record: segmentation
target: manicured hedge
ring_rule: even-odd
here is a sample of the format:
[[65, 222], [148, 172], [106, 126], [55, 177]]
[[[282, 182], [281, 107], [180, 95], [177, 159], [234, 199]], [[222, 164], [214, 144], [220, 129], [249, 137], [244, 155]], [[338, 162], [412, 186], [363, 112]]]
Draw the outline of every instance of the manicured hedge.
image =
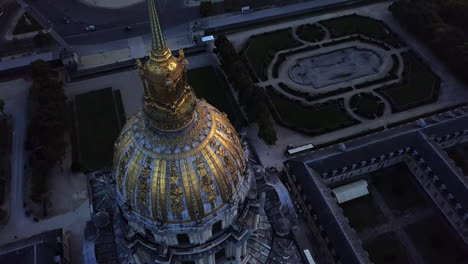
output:
[[281, 82], [279, 84], [278, 82], [278, 87], [285, 92], [304, 99], [310, 102], [320, 100], [329, 97], [345, 93], [353, 90], [353, 88], [351, 87], [346, 87], [337, 89], [327, 92], [323, 93], [313, 94], [292, 89], [287, 85]]
[[270, 105], [273, 109], [272, 113], [278, 123], [309, 135], [314, 136], [326, 133], [354, 125], [360, 122], [351, 117], [344, 108], [343, 103], [343, 99], [331, 100], [324, 103], [307, 106], [303, 105], [301, 101], [288, 98], [281, 94], [276, 93], [272, 86], [266, 87], [266, 91], [270, 100]]

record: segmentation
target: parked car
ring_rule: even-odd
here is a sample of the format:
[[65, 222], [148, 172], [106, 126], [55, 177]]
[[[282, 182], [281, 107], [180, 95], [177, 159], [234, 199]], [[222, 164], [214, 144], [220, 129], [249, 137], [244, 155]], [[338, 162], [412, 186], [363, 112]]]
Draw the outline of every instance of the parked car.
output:
[[69, 24], [71, 21], [66, 17], [64, 17], [63, 20], [65, 24]]
[[133, 30], [133, 27], [129, 26], [127, 26], [126, 28], [125, 26], [125, 31], [129, 31]]
[[92, 31], [95, 30], [95, 26], [94, 25], [90, 25], [86, 27], [87, 32], [88, 31]]

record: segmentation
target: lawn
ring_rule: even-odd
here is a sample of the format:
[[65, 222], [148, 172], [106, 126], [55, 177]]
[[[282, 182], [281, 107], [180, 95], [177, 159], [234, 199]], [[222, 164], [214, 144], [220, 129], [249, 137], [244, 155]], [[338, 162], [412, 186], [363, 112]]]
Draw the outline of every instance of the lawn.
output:
[[339, 103], [333, 103], [321, 106], [314, 109], [308, 109], [296, 103], [283, 98], [268, 89], [267, 92], [279, 116], [286, 125], [305, 130], [310, 133], [321, 133], [336, 129], [343, 127], [349, 126], [355, 123], [355, 120], [348, 116], [345, 111], [340, 108]]
[[463, 143], [450, 148], [446, 150], [451, 159], [454, 161], [457, 166], [461, 168], [464, 173], [464, 175], [468, 175], [468, 143]]
[[435, 216], [433, 216], [412, 224], [405, 227], [405, 230], [409, 236], [416, 248], [424, 259], [425, 263], [432, 264], [448, 263], [453, 264], [466, 264], [468, 261], [468, 246], [463, 242], [449, 225], [449, 224]]
[[19, 20], [13, 32], [13, 35], [17, 35], [32, 32], [37, 31], [42, 29], [42, 27], [30, 14], [26, 13], [19, 19]]
[[75, 97], [78, 143], [81, 169], [85, 172], [91, 172], [112, 167], [112, 163], [114, 150], [114, 143], [120, 132], [121, 128], [119, 124], [125, 124], [125, 119], [120, 122], [119, 118], [118, 107], [120, 98], [115, 97], [111, 88], [107, 88], [78, 95]]
[[366, 228], [374, 227], [383, 222], [383, 216], [380, 210], [376, 205], [371, 195], [365, 195], [367, 196], [360, 197], [344, 203], [340, 204], [340, 206], [343, 210], [343, 214], [348, 218], [350, 224], [356, 231], [360, 231]]
[[431, 99], [437, 91], [438, 85], [440, 85], [438, 78], [431, 70], [412, 54], [407, 53], [403, 55], [404, 61], [404, 68], [406, 79], [402, 84], [397, 85], [382, 89], [382, 91], [386, 96], [390, 98], [392, 105], [397, 108], [401, 108], [413, 104]]
[[396, 238], [394, 233], [386, 233], [379, 236], [371, 241], [369, 241], [363, 245], [365, 250], [369, 253], [369, 258], [373, 263], [386, 264], [408, 264], [410, 263], [405, 249]]
[[392, 32], [383, 24], [378, 21], [368, 17], [353, 14], [353, 15], [339, 17], [326, 20], [319, 22], [323, 25], [327, 27], [330, 31], [332, 38], [336, 38], [354, 34], [360, 34], [379, 40], [383, 41], [395, 47], [399, 47], [398, 40], [394, 37]]
[[263, 65], [267, 58], [268, 54], [271, 50], [280, 50], [298, 46], [299, 43], [291, 36], [291, 29], [284, 29], [282, 30], [276, 31], [262, 35], [254, 36], [252, 40], [249, 42], [248, 46], [244, 52], [252, 67], [254, 69], [258, 76], [260, 76], [262, 72]]
[[239, 112], [238, 107], [233, 105], [234, 100], [228, 100], [231, 96], [228, 85], [223, 78], [219, 78], [213, 67], [203, 67], [188, 71], [188, 81], [195, 91], [198, 98], [203, 98], [218, 109], [227, 114], [231, 122], [237, 126], [242, 124], [242, 119]]
[[324, 38], [325, 34], [324, 30], [319, 26], [316, 24], [306, 24], [298, 27], [296, 32], [299, 37], [303, 40], [310, 42], [316, 42], [321, 40]]
[[423, 196], [413, 183], [410, 178], [414, 176], [405, 163], [402, 162], [395, 165], [373, 172], [371, 180], [379, 192], [384, 197], [385, 201], [392, 211], [398, 214], [401, 214], [412, 209], [425, 207], [426, 203]]
[[361, 93], [363, 94], [354, 95], [351, 99], [350, 105], [354, 110], [357, 114], [363, 116], [367, 118], [374, 118], [382, 115], [383, 114], [384, 106], [380, 99], [380, 98], [377, 97], [370, 94], [365, 93]]

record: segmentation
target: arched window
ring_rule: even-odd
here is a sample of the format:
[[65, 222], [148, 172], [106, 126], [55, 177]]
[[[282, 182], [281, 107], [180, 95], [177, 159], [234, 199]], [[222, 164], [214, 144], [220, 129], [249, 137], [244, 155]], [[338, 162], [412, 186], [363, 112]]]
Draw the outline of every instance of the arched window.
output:
[[217, 263], [226, 257], [225, 253], [225, 249], [223, 249], [225, 248], [221, 249], [217, 252], [215, 254], [215, 259], [216, 263]]
[[222, 221], [220, 220], [221, 221], [217, 221], [212, 227], [212, 234], [215, 234], [222, 231]]
[[190, 243], [190, 239], [188, 235], [189, 234], [177, 234], [177, 238], [178, 244], [183, 245], [191, 244]]

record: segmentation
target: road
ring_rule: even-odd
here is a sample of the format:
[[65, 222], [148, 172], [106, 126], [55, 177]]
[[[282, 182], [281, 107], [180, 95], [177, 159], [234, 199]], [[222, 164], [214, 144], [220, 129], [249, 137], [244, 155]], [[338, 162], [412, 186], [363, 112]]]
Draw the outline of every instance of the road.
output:
[[[50, 24], [70, 45], [82, 45], [100, 43], [115, 40], [125, 39], [149, 33], [148, 14], [146, 1], [132, 6], [120, 9], [109, 9], [92, 7], [82, 3], [78, 0], [49, 0], [45, 1], [37, 0], [22, 0], [26, 3], [34, 10], [41, 14], [46, 22]], [[185, 8], [183, 0], [172, 0], [170, 1], [158, 1], [158, 10], [160, 15], [161, 23], [164, 28], [176, 26], [187, 23], [198, 18], [199, 14], [198, 8]], [[85, 27], [89, 25], [95, 25], [97, 31], [93, 32], [86, 32]], [[123, 29], [128, 26], [132, 26], [133, 30], [129, 32]], [[63, 22], [64, 17], [69, 18], [71, 22], [67, 24]]]

